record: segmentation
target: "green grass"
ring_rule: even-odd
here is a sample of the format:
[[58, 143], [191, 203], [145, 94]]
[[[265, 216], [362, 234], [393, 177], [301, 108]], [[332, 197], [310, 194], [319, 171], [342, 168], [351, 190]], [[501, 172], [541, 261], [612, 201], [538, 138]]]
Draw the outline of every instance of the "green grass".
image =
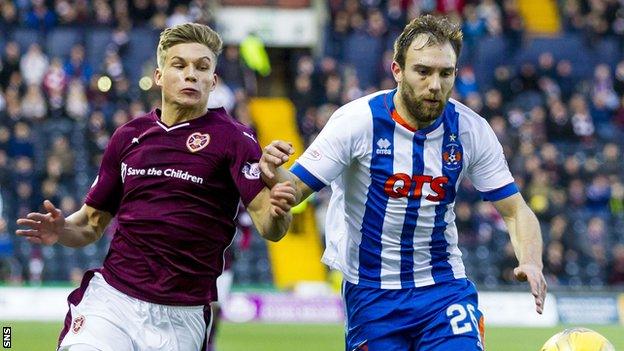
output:
[[[218, 342], [218, 351], [319, 351], [344, 350], [343, 341], [343, 331], [341, 325], [293, 325], [271, 324], [241, 324], [223, 323], [219, 331]], [[554, 328], [512, 328], [490, 327], [486, 329], [486, 345], [488, 351], [538, 351], [544, 341], [565, 327], [561, 326]], [[13, 346], [11, 350], [22, 351], [35, 351], [54, 350], [61, 323], [21, 322], [12, 322], [0, 321], [0, 326], [11, 326], [13, 335]], [[613, 343], [617, 350], [624, 350], [624, 326], [586, 326], [603, 334]]]

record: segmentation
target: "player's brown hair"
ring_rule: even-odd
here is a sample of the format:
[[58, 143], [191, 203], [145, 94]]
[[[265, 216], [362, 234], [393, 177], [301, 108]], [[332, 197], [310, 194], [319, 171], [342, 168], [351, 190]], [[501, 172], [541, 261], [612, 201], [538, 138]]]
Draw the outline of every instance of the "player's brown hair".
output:
[[449, 42], [456, 54], [458, 60], [462, 46], [463, 34], [459, 25], [452, 22], [446, 17], [435, 17], [431, 15], [418, 16], [410, 22], [396, 40], [394, 44], [394, 59], [402, 69], [404, 69], [407, 50], [415, 38], [422, 34], [426, 34], [428, 37], [426, 44], [427, 46]]
[[167, 28], [161, 32], [157, 52], [157, 61], [159, 69], [163, 67], [166, 57], [167, 50], [174, 45], [186, 43], [197, 43], [202, 44], [209, 48], [215, 55], [218, 58], [222, 50], [223, 43], [218, 33], [206, 25], [195, 23], [186, 23]]

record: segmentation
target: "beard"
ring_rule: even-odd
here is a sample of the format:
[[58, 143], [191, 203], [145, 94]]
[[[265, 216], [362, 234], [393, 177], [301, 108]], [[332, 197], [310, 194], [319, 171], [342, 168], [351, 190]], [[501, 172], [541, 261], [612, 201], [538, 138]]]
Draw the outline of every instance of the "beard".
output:
[[429, 98], [439, 100], [437, 104], [433, 105], [425, 102], [425, 97], [417, 97], [416, 94], [411, 86], [403, 80], [399, 83], [401, 97], [405, 107], [409, 113], [416, 121], [421, 128], [429, 125], [439, 117], [442, 113], [450, 95], [450, 91], [446, 96], [434, 96], [436, 97], [426, 96]]

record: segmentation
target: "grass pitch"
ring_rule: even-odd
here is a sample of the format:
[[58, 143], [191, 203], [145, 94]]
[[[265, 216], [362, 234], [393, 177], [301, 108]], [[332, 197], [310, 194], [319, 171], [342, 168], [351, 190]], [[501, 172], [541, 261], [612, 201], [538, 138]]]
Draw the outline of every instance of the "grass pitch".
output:
[[[335, 324], [330, 325], [260, 324], [242, 324], [222, 323], [218, 334], [217, 351], [319, 351], [344, 351], [343, 334], [343, 326]], [[486, 343], [487, 351], [538, 351], [541, 346], [548, 338], [564, 328], [563, 326], [552, 328], [516, 328], [490, 327], [486, 329]], [[0, 326], [12, 326], [12, 350], [21, 351], [36, 351], [55, 350], [56, 341], [62, 323], [24, 322], [0, 321]], [[624, 350], [624, 326], [590, 326], [585, 326], [600, 332], [612, 342], [617, 350]]]

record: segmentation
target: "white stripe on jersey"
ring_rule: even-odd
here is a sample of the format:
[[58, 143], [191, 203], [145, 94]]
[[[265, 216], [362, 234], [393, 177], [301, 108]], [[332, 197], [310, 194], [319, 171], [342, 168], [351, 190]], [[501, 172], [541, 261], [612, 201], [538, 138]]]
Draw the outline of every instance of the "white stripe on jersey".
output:
[[453, 210], [454, 202], [448, 205], [448, 209], [445, 215], [445, 220], [448, 225], [444, 235], [449, 244], [447, 251], [449, 254], [448, 263], [451, 265], [455, 278], [459, 278], [466, 277], [465, 270], [462, 259], [461, 260], [462, 254], [458, 244], [458, 233], [455, 221], [455, 214]]
[[[408, 197], [394, 198], [390, 197], [387, 203], [381, 239], [382, 248], [381, 253], [381, 287], [385, 286], [400, 287], [401, 253], [401, 237], [396, 235], [397, 232], [401, 232], [405, 219], [408, 202]], [[393, 155], [393, 171], [395, 174], [399, 173], [412, 174], [413, 164], [412, 153], [412, 141], [414, 133], [397, 124], [394, 130], [394, 144], [392, 147]], [[402, 186], [402, 184], [398, 184], [395, 186]]]

